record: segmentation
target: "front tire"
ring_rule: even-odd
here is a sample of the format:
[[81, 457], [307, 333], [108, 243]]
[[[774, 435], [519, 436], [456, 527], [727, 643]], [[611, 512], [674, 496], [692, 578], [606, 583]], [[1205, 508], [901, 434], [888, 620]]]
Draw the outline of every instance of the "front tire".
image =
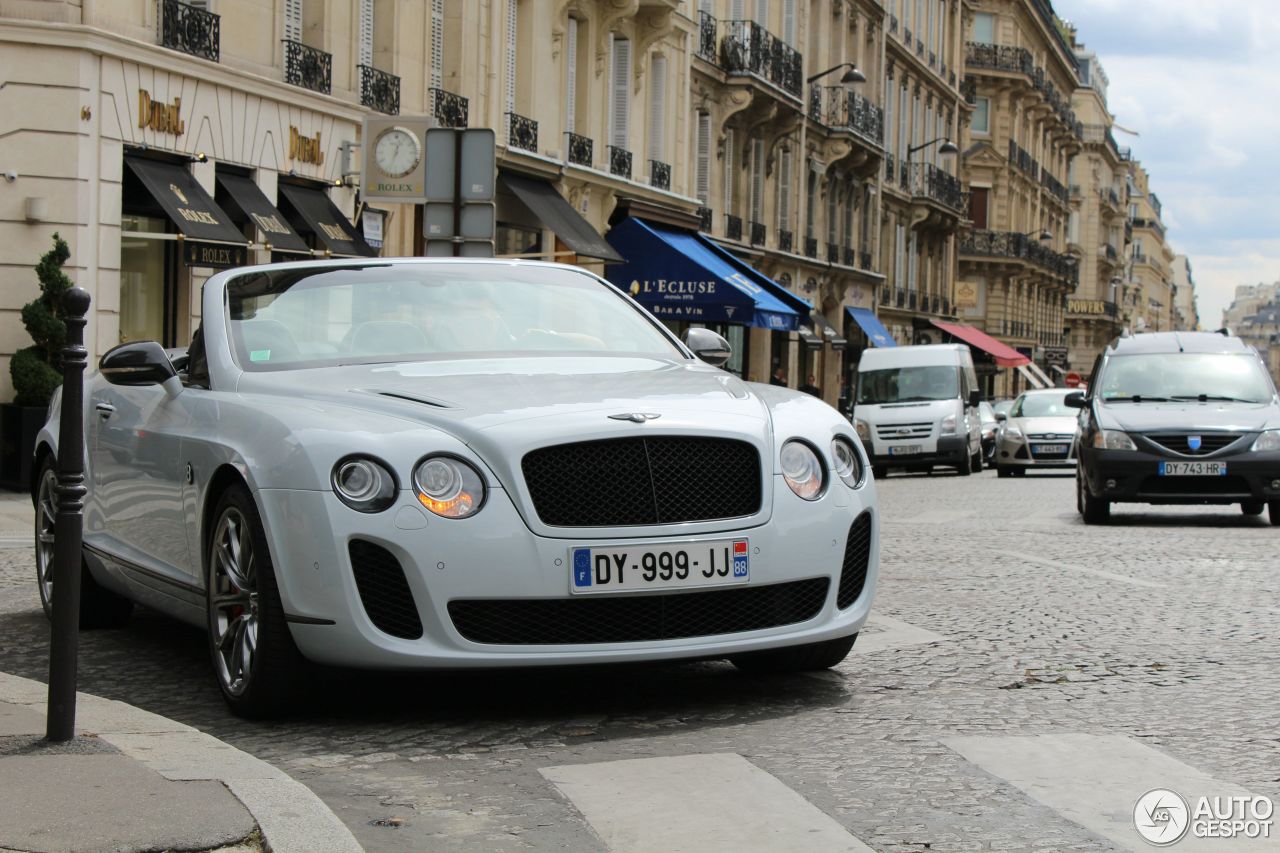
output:
[[[52, 597], [53, 593], [56, 513], [57, 499], [55, 488], [57, 484], [56, 461], [53, 456], [47, 456], [38, 474], [34, 525], [37, 581], [40, 600], [47, 619], [53, 620]], [[85, 630], [122, 627], [130, 620], [134, 602], [99, 585], [82, 558], [81, 563], [79, 628]]]
[[973, 473], [980, 473], [983, 469], [983, 453], [981, 449], [971, 457], [971, 469]]
[[741, 671], [754, 674], [775, 674], [818, 671], [836, 666], [846, 658], [856, 641], [857, 633], [846, 637], [785, 648], [748, 653], [730, 658], [731, 663]]
[[210, 650], [214, 671], [225, 700], [235, 714], [249, 718], [279, 716], [293, 699], [306, 664], [292, 638], [281, 603], [263, 525], [250, 492], [240, 483], [223, 492], [215, 509], [213, 531], [206, 550], [206, 592]]
[[1274, 526], [1280, 527], [1280, 501], [1273, 501], [1268, 504], [1268, 514], [1270, 523]]
[[998, 478], [1007, 478], [1013, 476], [1013, 473], [1010, 467], [1001, 465], [997, 465], [996, 468]]
[[872, 471], [874, 479], [879, 480], [887, 479], [888, 473], [888, 467], [885, 465], [872, 465]]
[[1083, 476], [1077, 475], [1077, 502], [1085, 524], [1092, 525], [1109, 523], [1111, 503], [1110, 502], [1092, 495]]
[[1267, 505], [1261, 501], [1242, 502], [1241, 507], [1242, 513], [1247, 516], [1257, 516], [1262, 514], [1263, 510], [1267, 508]]

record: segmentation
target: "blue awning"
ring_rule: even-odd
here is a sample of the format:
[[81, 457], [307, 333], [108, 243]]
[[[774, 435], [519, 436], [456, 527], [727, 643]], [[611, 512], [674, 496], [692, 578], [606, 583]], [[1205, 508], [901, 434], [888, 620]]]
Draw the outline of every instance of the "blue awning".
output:
[[875, 347], [893, 347], [897, 344], [871, 309], [863, 308], [847, 307], [847, 311], [850, 317], [860, 326]]
[[784, 286], [765, 275], [719, 244], [700, 233], [693, 236], [714, 253], [721, 257], [733, 267], [771, 293], [800, 316], [800, 323], [807, 325], [813, 325], [810, 316], [815, 306], [809, 301], [791, 292]]
[[783, 288], [739, 262], [726, 252], [703, 241], [697, 235], [668, 228], [629, 217], [608, 232], [606, 239], [629, 262], [607, 266], [606, 278], [618, 288], [628, 293], [656, 316], [663, 319], [701, 323], [729, 323], [791, 332], [799, 326], [802, 317], [779, 293]]

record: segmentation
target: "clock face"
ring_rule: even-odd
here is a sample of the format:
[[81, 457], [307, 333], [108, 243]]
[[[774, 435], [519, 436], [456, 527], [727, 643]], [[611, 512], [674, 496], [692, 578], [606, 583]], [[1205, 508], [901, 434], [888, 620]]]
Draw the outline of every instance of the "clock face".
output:
[[419, 165], [421, 158], [421, 147], [416, 135], [405, 128], [393, 127], [381, 133], [373, 145], [376, 165], [387, 175], [393, 177], [402, 177], [410, 173]]

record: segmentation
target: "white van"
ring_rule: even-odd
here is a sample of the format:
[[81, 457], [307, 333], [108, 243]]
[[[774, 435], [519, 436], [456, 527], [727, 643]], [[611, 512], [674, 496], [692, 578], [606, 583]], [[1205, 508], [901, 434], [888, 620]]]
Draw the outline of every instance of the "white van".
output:
[[928, 471], [935, 465], [953, 467], [963, 476], [982, 469], [980, 394], [969, 347], [960, 343], [866, 349], [861, 357], [852, 420], [872, 465], [875, 478], [886, 477], [889, 466]]

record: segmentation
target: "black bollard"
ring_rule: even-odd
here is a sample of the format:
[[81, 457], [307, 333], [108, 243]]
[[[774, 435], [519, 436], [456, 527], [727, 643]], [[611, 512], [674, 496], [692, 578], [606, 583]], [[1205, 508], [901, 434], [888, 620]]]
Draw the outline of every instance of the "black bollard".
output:
[[76, 287], [64, 294], [63, 303], [67, 337], [63, 352], [63, 381], [59, 422], [59, 448], [57, 466], [56, 504], [52, 607], [53, 621], [51, 636], [46, 738], [52, 742], [68, 741], [74, 737], [75, 724], [78, 640], [81, 582], [83, 506], [87, 490], [84, 484], [84, 427], [83, 376], [88, 354], [84, 346], [84, 329], [91, 298], [86, 290]]

